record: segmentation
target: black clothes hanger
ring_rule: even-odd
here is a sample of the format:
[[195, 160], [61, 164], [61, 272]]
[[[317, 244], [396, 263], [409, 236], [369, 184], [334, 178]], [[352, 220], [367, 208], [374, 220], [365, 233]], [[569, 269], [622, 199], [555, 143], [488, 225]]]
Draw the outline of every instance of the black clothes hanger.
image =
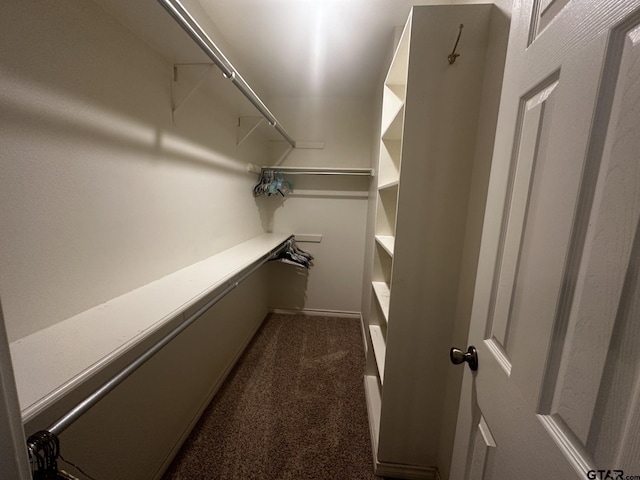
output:
[[33, 480], [54, 480], [65, 479], [68, 477], [59, 475], [57, 461], [59, 457], [60, 449], [59, 441], [57, 436], [45, 430], [36, 433], [28, 438], [29, 452], [29, 458], [31, 466]]
[[290, 264], [308, 269], [313, 265], [312, 261], [314, 259], [312, 255], [302, 250], [295, 244], [295, 240], [291, 239], [287, 241], [287, 245], [285, 249], [283, 249], [273, 261], [278, 261], [284, 263]]
[[33, 480], [78, 480], [78, 478], [63, 470], [59, 470], [58, 463], [59, 459], [74, 467], [88, 479], [93, 479], [88, 475], [78, 466], [64, 459], [60, 453], [60, 445], [58, 437], [51, 432], [44, 430], [35, 433], [29, 437], [27, 441], [30, 466]]

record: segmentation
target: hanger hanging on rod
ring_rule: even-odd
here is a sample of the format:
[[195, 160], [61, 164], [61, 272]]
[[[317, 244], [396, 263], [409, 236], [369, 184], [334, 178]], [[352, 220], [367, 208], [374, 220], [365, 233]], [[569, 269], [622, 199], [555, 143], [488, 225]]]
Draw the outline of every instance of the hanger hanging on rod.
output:
[[251, 88], [249, 85], [229, 61], [179, 0], [158, 0], [159, 2], [204, 52], [222, 71], [225, 78], [230, 79], [238, 89], [255, 107], [292, 147], [296, 148], [296, 143], [277, 120], [264, 103]]
[[260, 177], [256, 186], [254, 187], [253, 192], [254, 197], [265, 195], [269, 196], [280, 195], [283, 197], [293, 192], [293, 184], [283, 178], [282, 172], [272, 169], [263, 169], [260, 174]]
[[276, 261], [297, 266], [308, 269], [312, 266], [314, 257], [310, 254], [300, 249], [296, 244], [295, 239], [291, 238], [287, 242], [286, 248], [281, 251], [272, 261]]

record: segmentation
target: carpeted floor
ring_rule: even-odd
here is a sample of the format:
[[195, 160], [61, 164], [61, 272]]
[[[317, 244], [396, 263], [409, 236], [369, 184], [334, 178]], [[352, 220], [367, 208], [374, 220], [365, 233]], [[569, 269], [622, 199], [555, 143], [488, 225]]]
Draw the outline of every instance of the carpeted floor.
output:
[[270, 314], [194, 429], [162, 480], [255, 480], [284, 479], [301, 480], [356, 479], [369, 480], [382, 478], [373, 475], [370, 440], [363, 383], [364, 361], [363, 347], [359, 319]]

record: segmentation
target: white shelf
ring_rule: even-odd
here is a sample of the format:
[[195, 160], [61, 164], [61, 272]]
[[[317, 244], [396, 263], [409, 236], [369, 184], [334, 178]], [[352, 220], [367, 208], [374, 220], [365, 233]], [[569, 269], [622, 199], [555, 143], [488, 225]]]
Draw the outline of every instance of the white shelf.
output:
[[387, 189], [393, 188], [398, 186], [399, 184], [399, 180], [395, 180], [387, 183], [381, 184], [378, 186], [378, 190], [381, 191]]
[[392, 258], [394, 254], [395, 237], [391, 236], [381, 235], [375, 235], [376, 240]]
[[369, 327], [374, 353], [375, 358], [378, 370], [381, 385], [384, 383], [384, 370], [386, 350], [386, 346], [384, 336], [381, 327], [377, 325], [370, 325]]
[[389, 316], [390, 294], [390, 288], [386, 282], [372, 282], [372, 286], [374, 290], [375, 294], [384, 316], [386, 322], [388, 323]]
[[45, 329], [13, 342], [10, 346], [23, 421], [28, 420], [84, 381], [96, 374], [151, 335], [212, 293], [224, 289], [239, 274], [289, 237], [284, 234], [263, 234], [157, 280]]

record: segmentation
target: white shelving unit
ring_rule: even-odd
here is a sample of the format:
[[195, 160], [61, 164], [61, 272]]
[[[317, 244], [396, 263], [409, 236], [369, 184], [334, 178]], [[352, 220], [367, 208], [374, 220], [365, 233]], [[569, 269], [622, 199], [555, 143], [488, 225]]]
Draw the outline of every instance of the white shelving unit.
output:
[[389, 319], [392, 268], [395, 244], [397, 205], [400, 177], [402, 138], [404, 122], [409, 44], [412, 17], [410, 16], [398, 44], [383, 90], [380, 148], [380, 153], [378, 165], [375, 234], [376, 245], [373, 275], [371, 284], [372, 294], [369, 329], [371, 346], [368, 350], [376, 367], [375, 372], [365, 376], [365, 388], [367, 392], [368, 407], [374, 450], [377, 448], [382, 405], [382, 387], [384, 382], [386, 355], [386, 338]]
[[[490, 5], [414, 6], [404, 28], [386, 77], [383, 90], [375, 212], [373, 261], [368, 329], [367, 368], [365, 381], [376, 474], [396, 478], [436, 478], [439, 434], [448, 368], [448, 350], [456, 308], [458, 283], [462, 254], [477, 125], [476, 119], [479, 111], [490, 16]], [[459, 59], [450, 66], [447, 59], [462, 23], [464, 27]]]

